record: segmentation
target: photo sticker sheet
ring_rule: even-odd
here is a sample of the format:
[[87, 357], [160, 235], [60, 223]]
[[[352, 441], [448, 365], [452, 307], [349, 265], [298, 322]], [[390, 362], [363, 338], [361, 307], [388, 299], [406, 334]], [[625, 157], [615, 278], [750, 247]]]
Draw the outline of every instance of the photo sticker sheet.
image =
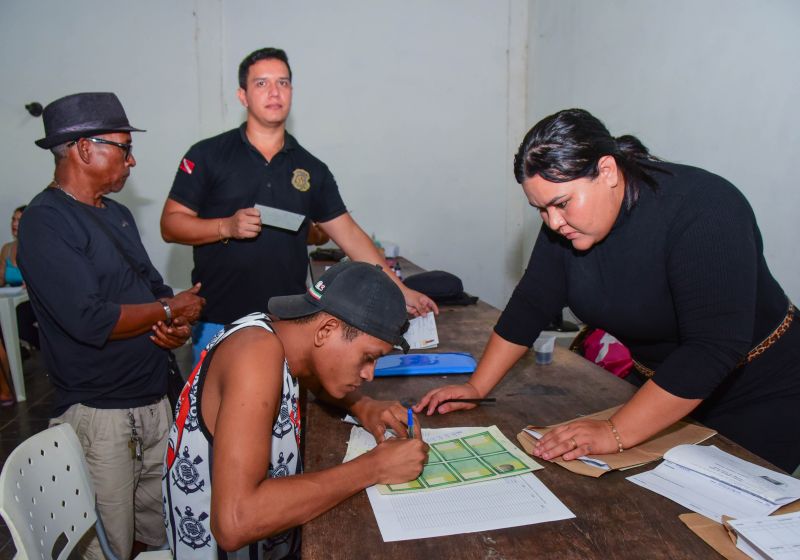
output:
[[431, 444], [431, 447], [435, 449], [442, 456], [444, 461], [447, 461], [461, 459], [472, 457], [473, 455], [462, 440], [455, 440]]
[[485, 455], [502, 451], [504, 451], [503, 446], [487, 432], [464, 438], [463, 439], [464, 443], [470, 447], [477, 455]]
[[447, 463], [437, 463], [439, 464], [427, 465], [425, 466], [421, 475], [417, 480], [429, 487], [433, 487], [449, 485], [460, 480], [453, 471], [449, 467]]
[[505, 437], [495, 425], [488, 428], [475, 428], [464, 433], [461, 437], [439, 441], [429, 441], [429, 449], [428, 460], [421, 475], [415, 480], [403, 484], [377, 485], [376, 487], [381, 494], [392, 494], [416, 492], [460, 485], [521, 474], [543, 468]]
[[433, 446], [429, 446], [428, 458], [425, 464], [430, 464], [442, 462], [443, 458], [438, 454]]
[[484, 456], [483, 459], [492, 466], [494, 470], [500, 473], [523, 472], [527, 472], [527, 465], [521, 461], [511, 453], [502, 452], [496, 454]]
[[451, 467], [456, 471], [458, 475], [462, 480], [469, 481], [492, 477], [498, 472], [494, 470], [478, 458], [473, 459], [467, 459], [450, 463]]

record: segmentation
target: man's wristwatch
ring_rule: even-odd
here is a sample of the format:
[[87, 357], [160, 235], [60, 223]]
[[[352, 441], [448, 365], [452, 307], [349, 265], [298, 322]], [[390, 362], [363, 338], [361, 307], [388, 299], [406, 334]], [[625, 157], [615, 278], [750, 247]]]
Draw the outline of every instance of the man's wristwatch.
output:
[[170, 326], [172, 321], [173, 315], [170, 307], [165, 299], [159, 299], [159, 301], [163, 307], [166, 315], [166, 320], [164, 321], [167, 326]]

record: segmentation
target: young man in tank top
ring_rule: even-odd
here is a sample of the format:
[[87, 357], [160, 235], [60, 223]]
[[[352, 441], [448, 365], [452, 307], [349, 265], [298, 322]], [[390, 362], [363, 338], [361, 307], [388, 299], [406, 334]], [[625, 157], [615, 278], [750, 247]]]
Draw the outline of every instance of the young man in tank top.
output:
[[[303, 295], [272, 297], [269, 302], [270, 315], [253, 313], [227, 326], [210, 344], [184, 390], [169, 441], [163, 489], [167, 531], [175, 558], [299, 558], [299, 540], [296, 528], [368, 486], [378, 483], [400, 483], [418, 477], [428, 454], [422, 438], [406, 439], [406, 410], [398, 402], [376, 401], [358, 393], [360, 383], [372, 380], [377, 359], [397, 346], [409, 348], [403, 337], [408, 324], [404, 295], [379, 267], [365, 263], [345, 262], [330, 269]], [[350, 462], [318, 472], [303, 474], [300, 456], [299, 383], [326, 400], [349, 410], [380, 442], [374, 450]], [[386, 428], [392, 428], [399, 437], [385, 439]]]

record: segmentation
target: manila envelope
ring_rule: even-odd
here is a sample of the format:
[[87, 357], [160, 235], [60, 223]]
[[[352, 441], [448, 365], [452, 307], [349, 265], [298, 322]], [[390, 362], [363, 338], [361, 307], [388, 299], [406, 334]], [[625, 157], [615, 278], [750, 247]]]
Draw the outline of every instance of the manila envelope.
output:
[[[613, 470], [623, 470], [639, 466], [660, 459], [666, 451], [678, 445], [699, 443], [715, 435], [717, 431], [698, 425], [680, 421], [646, 441], [621, 453], [598, 455], [589, 456], [608, 464], [609, 470], [598, 467], [591, 466], [579, 460], [565, 461], [559, 458], [551, 461], [575, 473], [593, 477], [598, 477]], [[537, 439], [523, 430], [516, 437], [528, 454], [532, 454], [533, 448]], [[621, 406], [618, 406], [577, 419], [586, 419], [604, 420], [611, 417]], [[561, 423], [545, 427], [528, 426], [527, 428], [543, 434], [556, 427], [574, 421], [570, 420]]]
[[[688, 513], [679, 515], [679, 519], [692, 531], [722, 556], [729, 560], [750, 560], [749, 556], [740, 551], [736, 546], [736, 535], [725, 526], [698, 513]], [[780, 515], [800, 511], [800, 501], [796, 501], [777, 510], [771, 515]]]

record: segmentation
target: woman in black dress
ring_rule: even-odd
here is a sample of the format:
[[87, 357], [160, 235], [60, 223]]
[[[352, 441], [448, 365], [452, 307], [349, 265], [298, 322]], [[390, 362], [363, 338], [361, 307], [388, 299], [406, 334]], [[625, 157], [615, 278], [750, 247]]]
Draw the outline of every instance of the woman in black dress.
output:
[[630, 349], [637, 367], [630, 376], [641, 388], [609, 421], [579, 420], [552, 431], [540, 441], [535, 454], [546, 459], [560, 457], [569, 460], [585, 454], [612, 453], [636, 445], [688, 414], [785, 470], [792, 472], [800, 462], [800, 325], [794, 320], [794, 307], [770, 273], [763, 255], [763, 243], [751, 208], [741, 193], [724, 179], [702, 169], [659, 161], [633, 136], [614, 138], [600, 121], [583, 109], [570, 109], [546, 117], [527, 133], [515, 158], [514, 171], [531, 206], [538, 210], [544, 222], [527, 268], [490, 337], [478, 367], [466, 384], [446, 386], [429, 392], [418, 402], [417, 411], [444, 413], [473, 406], [465, 403], [438, 404], [449, 398], [484, 397], [528, 350], [543, 328], [568, 305], [584, 322], [610, 332]]

